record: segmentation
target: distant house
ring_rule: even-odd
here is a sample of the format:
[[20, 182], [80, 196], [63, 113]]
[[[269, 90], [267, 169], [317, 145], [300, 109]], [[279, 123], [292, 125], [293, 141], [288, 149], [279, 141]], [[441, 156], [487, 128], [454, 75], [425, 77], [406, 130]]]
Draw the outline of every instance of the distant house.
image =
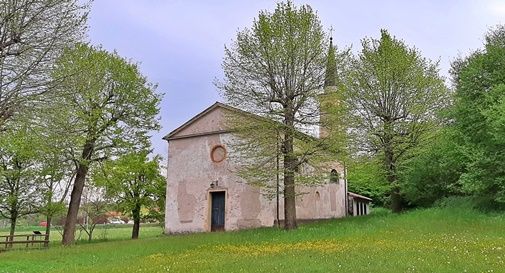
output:
[[[168, 144], [168, 157], [165, 229], [166, 233], [203, 232], [221, 230], [233, 230], [256, 227], [273, 226], [276, 218], [277, 202], [269, 199], [262, 195], [259, 189], [250, 185], [240, 177], [234, 170], [238, 163], [230, 155], [234, 153], [233, 144], [233, 133], [226, 126], [225, 118], [230, 114], [245, 114], [240, 110], [222, 103], [217, 102], [212, 105], [164, 137]], [[304, 192], [296, 199], [296, 213], [298, 219], [305, 220], [336, 218], [346, 216], [347, 208], [347, 186], [343, 176], [344, 170], [343, 165], [336, 161], [328, 163], [327, 180], [316, 186], [297, 186], [297, 192]], [[279, 219], [283, 220], [283, 202], [279, 203]]]

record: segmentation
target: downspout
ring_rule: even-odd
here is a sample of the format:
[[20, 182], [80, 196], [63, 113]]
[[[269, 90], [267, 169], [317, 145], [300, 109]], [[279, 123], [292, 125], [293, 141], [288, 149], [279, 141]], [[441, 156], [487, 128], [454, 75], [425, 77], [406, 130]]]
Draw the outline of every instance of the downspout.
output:
[[279, 152], [279, 132], [277, 131], [276, 150], [276, 220], [278, 229], [280, 227], [279, 210], [279, 194], [280, 188], [279, 190], [280, 185], [279, 168], [280, 170], [279, 163], [280, 165]]
[[164, 218], [163, 229], [163, 233], [166, 234], [167, 230], [167, 221], [168, 217], [167, 213], [168, 213], [167, 207], [168, 197], [168, 175], [170, 156], [170, 140], [164, 137], [163, 139], [167, 141], [167, 156], [165, 172], [165, 189], [166, 187], [165, 196], [165, 201], [163, 205], [164, 206], [163, 211], [164, 209]]
[[348, 200], [349, 202], [348, 193], [348, 188], [347, 173], [347, 169], [345, 161], [343, 162], [344, 166], [344, 182], [345, 200], [345, 216], [348, 216], [349, 214], [349, 205]]

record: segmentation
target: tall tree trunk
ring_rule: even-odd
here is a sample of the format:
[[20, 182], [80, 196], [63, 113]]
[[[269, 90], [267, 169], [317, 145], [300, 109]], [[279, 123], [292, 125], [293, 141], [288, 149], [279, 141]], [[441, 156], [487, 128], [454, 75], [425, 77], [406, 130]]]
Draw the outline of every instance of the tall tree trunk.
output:
[[293, 118], [288, 115], [285, 121], [286, 129], [284, 133], [285, 135], [283, 146], [284, 160], [284, 228], [288, 230], [297, 228], [296, 215], [296, 199], [295, 182], [294, 175], [296, 164], [296, 159], [293, 155], [294, 148], [293, 133], [292, 129], [293, 127]]
[[391, 129], [391, 125], [386, 125], [385, 128], [386, 128], [385, 147], [384, 151], [386, 172], [388, 182], [391, 187], [390, 197], [391, 203], [390, 207], [393, 213], [398, 213], [402, 211], [402, 199], [400, 193], [400, 189], [398, 185], [395, 162], [394, 153], [392, 145], [393, 145], [393, 141], [391, 135], [392, 133], [387, 131], [390, 127]]
[[[9, 236], [13, 236], [15, 232], [16, 227], [17, 219], [18, 218], [17, 213], [13, 213], [15, 214], [11, 214], [10, 229], [9, 235], [11, 235]], [[11, 241], [12, 240], [14, 239], [11, 237]]]
[[47, 238], [49, 238], [51, 226], [52, 217], [49, 213], [46, 217], [46, 229], [45, 233], [47, 236]]
[[397, 186], [393, 186], [393, 187], [390, 194], [391, 200], [391, 208], [392, 212], [397, 213], [401, 212], [403, 209], [403, 200], [401, 196], [399, 187]]
[[[13, 217], [11, 213], [10, 230], [9, 235], [11, 236], [9, 240], [10, 241], [14, 241], [14, 237], [13, 236], [15, 232], [16, 225], [18, 216], [17, 217], [17, 213], [15, 213]], [[9, 247], [13, 248], [11, 247], [13, 246], [11, 243]]]
[[[17, 220], [19, 216], [19, 210], [20, 204], [19, 206], [20, 198], [20, 187], [21, 167], [17, 157], [13, 157], [15, 158], [13, 159], [15, 168], [16, 169], [17, 177], [12, 180], [14, 183], [13, 188], [10, 195], [9, 196], [11, 199], [7, 202], [9, 202], [8, 206], [10, 207], [10, 218], [11, 222], [10, 229], [10, 235], [13, 236], [15, 232]], [[11, 237], [11, 241], [15, 238]]]
[[92, 237], [94, 229], [94, 226], [92, 225], [90, 226], [89, 227], [88, 238], [88, 242], [91, 242], [92, 241]]
[[89, 160], [93, 152], [93, 143], [87, 143], [84, 147], [82, 155], [82, 159], [78, 164], [77, 170], [72, 191], [68, 210], [67, 215], [65, 222], [64, 231], [62, 241], [62, 245], [69, 245], [74, 243], [75, 237], [75, 230], [77, 222], [77, 218], [81, 200], [81, 198], [85, 183], [85, 181], [89, 168]]
[[132, 211], [132, 215], [134, 220], [134, 223], [132, 231], [132, 239], [138, 239], [139, 235], [140, 225], [140, 204], [137, 203]]
[[46, 197], [46, 210], [47, 208], [46, 215], [46, 229], [45, 233], [47, 236], [47, 238], [49, 238], [53, 211], [53, 199], [54, 187], [53, 180], [52, 178], [47, 186], [48, 190]]

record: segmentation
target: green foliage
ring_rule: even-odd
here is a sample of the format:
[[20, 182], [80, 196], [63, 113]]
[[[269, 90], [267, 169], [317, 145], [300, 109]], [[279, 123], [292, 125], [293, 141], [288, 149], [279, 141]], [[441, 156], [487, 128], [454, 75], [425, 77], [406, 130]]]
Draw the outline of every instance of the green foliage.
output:
[[[285, 228], [289, 229], [296, 228], [295, 183], [302, 183], [303, 175], [297, 172], [311, 156], [325, 150], [327, 145], [317, 144], [312, 137], [298, 133], [307, 132], [318, 123], [319, 112], [318, 95], [322, 93], [325, 76], [327, 38], [317, 13], [308, 5], [297, 6], [290, 1], [278, 3], [274, 12], [261, 11], [251, 27], [238, 32], [236, 40], [231, 47], [226, 47], [223, 63], [224, 81], [216, 83], [227, 102], [233, 106], [273, 121], [276, 130], [272, 131], [255, 130], [253, 134], [245, 134], [241, 141], [252, 143], [241, 146], [252, 147], [261, 145], [255, 140], [260, 135], [278, 135], [280, 140], [272, 139], [268, 145], [275, 144], [274, 149], [260, 149], [269, 153], [257, 155], [257, 151], [253, 151], [245, 157], [261, 164], [266, 159], [275, 162], [279, 153], [276, 145], [280, 143], [281, 164], [279, 169], [274, 167], [280, 164], [269, 165], [275, 172], [271, 177], [274, 182], [277, 175], [282, 174], [285, 211]], [[241, 149], [240, 154], [248, 154], [247, 150]]]
[[[64, 201], [69, 189], [74, 163], [66, 156], [65, 147], [59, 140], [62, 136], [56, 135], [48, 121], [50, 115], [54, 116], [59, 113], [49, 113], [40, 107], [35, 111], [22, 111], [19, 116], [14, 117], [4, 128], [0, 142], [0, 156], [2, 160], [0, 171], [0, 203], [4, 205], [10, 204], [10, 215], [19, 216], [36, 213], [41, 213], [49, 218], [65, 209]], [[6, 202], [3, 196], [9, 195], [10, 202]], [[16, 217], [12, 217], [11, 221], [16, 221]], [[1, 169], [9, 170], [2, 173]]]
[[375, 158], [360, 157], [349, 164], [348, 169], [348, 191], [366, 196], [373, 199], [372, 203], [376, 206], [387, 206], [389, 203], [389, 198], [390, 186], [385, 177], [383, 168], [379, 159]]
[[53, 216], [63, 213], [66, 208], [65, 202], [72, 184], [72, 181], [75, 176], [75, 165], [74, 158], [68, 154], [71, 146], [66, 145], [72, 142], [57, 133], [62, 129], [56, 127], [50, 122], [61, 113], [49, 111], [45, 108], [39, 108], [36, 114], [30, 115], [26, 115], [33, 119], [29, 122], [38, 130], [32, 134], [43, 141], [32, 143], [31, 147], [39, 152], [36, 159], [37, 163], [37, 174], [33, 178], [37, 183], [39, 187], [40, 193], [43, 197], [40, 207], [39, 212], [46, 216], [50, 221]]
[[453, 210], [474, 210], [476, 207], [477, 203], [475, 199], [475, 198], [468, 196], [447, 196], [449, 197], [445, 197], [438, 200], [434, 203], [434, 207], [441, 208], [445, 208]]
[[55, 129], [66, 131], [61, 132], [67, 139], [71, 139], [76, 147], [74, 157], [79, 158], [83, 146], [87, 143], [93, 142], [94, 154], [100, 157], [110, 154], [114, 150], [129, 149], [133, 147], [148, 147], [148, 132], [159, 128], [157, 116], [159, 112], [159, 103], [162, 96], [155, 93], [156, 86], [148, 82], [140, 72], [137, 65], [126, 60], [115, 53], [111, 53], [99, 48], [83, 44], [80, 44], [67, 50], [63, 56], [58, 62], [54, 74], [54, 78], [62, 78], [61, 86], [63, 95], [53, 101], [52, 110], [62, 113], [54, 118]]
[[485, 48], [472, 54], [466, 59], [457, 61], [454, 66], [454, 78], [456, 90], [456, 100], [454, 114], [456, 130], [463, 136], [460, 142], [464, 153], [468, 160], [465, 163], [466, 171], [461, 177], [461, 182], [465, 191], [487, 199], [492, 202], [505, 203], [505, 154], [500, 151], [505, 151], [505, 140], [503, 136], [505, 132], [504, 118], [505, 114], [505, 66], [503, 62], [505, 58], [505, 26], [499, 26], [487, 34]]
[[37, 176], [37, 158], [39, 155], [39, 150], [33, 148], [40, 147], [42, 139], [38, 138], [31, 128], [24, 124], [18, 124], [17, 128], [11, 128], [0, 137], [0, 215], [9, 219], [14, 225], [19, 217], [36, 212], [38, 210], [42, 196], [39, 191], [40, 187], [33, 178]]
[[160, 157], [156, 156], [152, 159], [148, 159], [148, 151], [127, 154], [114, 160], [109, 160], [103, 163], [101, 167], [96, 169], [92, 178], [95, 184], [105, 188], [107, 196], [113, 200], [117, 200], [119, 206], [124, 212], [131, 213], [138, 208], [144, 207], [152, 211], [151, 214], [158, 217], [163, 214], [164, 206], [166, 183], [166, 179], [160, 173]]
[[406, 199], [411, 205], [420, 206], [430, 206], [436, 201], [444, 197], [463, 194], [462, 186], [459, 179], [465, 170], [464, 162], [466, 161], [466, 157], [460, 146], [458, 145], [457, 140], [460, 136], [451, 127], [435, 132], [428, 142], [418, 147], [402, 165], [400, 169], [401, 190]]
[[[284, 156], [282, 150], [282, 135], [281, 131], [282, 123], [275, 122], [270, 120], [247, 114], [234, 112], [226, 116], [228, 126], [234, 129], [233, 133], [234, 137], [229, 140], [226, 144], [232, 148], [228, 156], [238, 165], [237, 173], [248, 183], [259, 188], [263, 194], [270, 198], [275, 197], [277, 187], [276, 182], [276, 176], [279, 175], [281, 181], [280, 186], [281, 195], [282, 195], [283, 185], [282, 180], [284, 176]], [[296, 132], [294, 143], [294, 149], [292, 153], [297, 160], [295, 176], [297, 185], [317, 185], [328, 182], [328, 167], [327, 162], [334, 162], [334, 154], [323, 149], [330, 149], [328, 140], [324, 144], [316, 138], [300, 132]]]
[[94, 167], [94, 163], [113, 157], [149, 147], [149, 131], [160, 129], [158, 117], [161, 95], [155, 92], [156, 86], [150, 83], [140, 72], [137, 65], [126, 60], [115, 53], [111, 53], [99, 48], [83, 44], [79, 44], [66, 50], [62, 57], [57, 62], [53, 77], [61, 80], [57, 87], [61, 89], [61, 95], [53, 100], [50, 106], [52, 111], [61, 113], [51, 120], [52, 126], [61, 137], [61, 142], [66, 144], [66, 150], [69, 156], [75, 164], [76, 175], [73, 184], [63, 240], [65, 244], [71, 244], [74, 239], [74, 232], [81, 195], [89, 169]]
[[406, 159], [410, 152], [421, 144], [439, 125], [438, 113], [447, 103], [447, 90], [442, 79], [438, 73], [438, 64], [424, 58], [416, 48], [410, 47], [400, 40], [389, 34], [386, 30], [382, 30], [380, 39], [366, 38], [362, 40], [362, 49], [358, 56], [352, 60], [351, 67], [345, 83], [346, 98], [351, 117], [350, 125], [351, 138], [354, 151], [359, 154], [377, 154], [383, 159], [384, 173], [391, 186], [391, 206], [394, 211], [401, 211], [403, 202], [400, 193], [398, 166]]

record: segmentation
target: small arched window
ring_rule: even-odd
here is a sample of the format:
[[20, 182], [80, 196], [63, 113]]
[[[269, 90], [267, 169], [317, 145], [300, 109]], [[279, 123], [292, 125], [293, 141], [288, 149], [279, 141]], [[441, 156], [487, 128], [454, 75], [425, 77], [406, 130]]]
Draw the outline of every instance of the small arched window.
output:
[[330, 173], [330, 182], [333, 183], [338, 183], [339, 181], [339, 176], [338, 172], [334, 169], [332, 169]]

